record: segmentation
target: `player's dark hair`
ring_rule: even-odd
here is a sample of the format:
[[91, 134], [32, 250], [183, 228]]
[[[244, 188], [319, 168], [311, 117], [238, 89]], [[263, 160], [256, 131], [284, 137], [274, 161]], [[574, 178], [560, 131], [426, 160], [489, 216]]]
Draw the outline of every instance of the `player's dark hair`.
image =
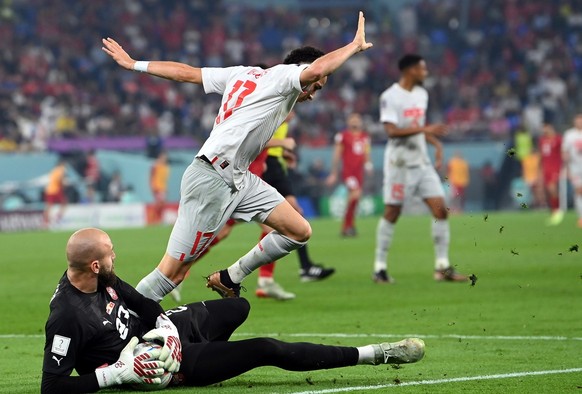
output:
[[269, 66], [264, 63], [258, 63], [253, 66], [253, 67], [257, 67], [265, 70], [269, 68]]
[[309, 46], [298, 48], [291, 51], [285, 58], [283, 62], [285, 64], [307, 64], [311, 63], [325, 54], [324, 52], [316, 48]]
[[398, 68], [401, 72], [409, 68], [417, 65], [422, 61], [425, 59], [421, 56], [417, 54], [407, 54], [400, 58], [400, 59], [398, 63]]

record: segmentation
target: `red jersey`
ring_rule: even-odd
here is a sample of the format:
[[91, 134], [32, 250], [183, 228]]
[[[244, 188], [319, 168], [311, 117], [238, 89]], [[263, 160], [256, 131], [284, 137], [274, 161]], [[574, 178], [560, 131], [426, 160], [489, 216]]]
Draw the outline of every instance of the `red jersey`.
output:
[[335, 140], [338, 143], [342, 146], [342, 177], [345, 179], [351, 176], [362, 177], [364, 170], [364, 165], [366, 161], [370, 142], [367, 133], [363, 132], [356, 133], [349, 131], [344, 131], [336, 135]]
[[264, 174], [266, 164], [266, 160], [268, 156], [268, 149], [264, 149], [255, 159], [249, 166], [249, 171], [257, 176], [262, 178], [263, 172]]
[[544, 136], [540, 137], [539, 142], [539, 149], [541, 153], [541, 164], [544, 171], [559, 171], [562, 165], [561, 152], [562, 138], [559, 134], [551, 137]]

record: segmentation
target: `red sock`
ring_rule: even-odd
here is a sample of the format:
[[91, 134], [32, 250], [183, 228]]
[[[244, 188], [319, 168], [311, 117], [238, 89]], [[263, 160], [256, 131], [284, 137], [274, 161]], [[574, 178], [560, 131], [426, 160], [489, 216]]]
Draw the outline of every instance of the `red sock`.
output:
[[559, 198], [557, 197], [550, 197], [549, 201], [549, 205], [552, 211], [555, 211], [559, 209]]
[[358, 199], [355, 199], [348, 202], [348, 205], [345, 213], [343, 229], [345, 230], [354, 227], [354, 220], [357, 206], [359, 201]]

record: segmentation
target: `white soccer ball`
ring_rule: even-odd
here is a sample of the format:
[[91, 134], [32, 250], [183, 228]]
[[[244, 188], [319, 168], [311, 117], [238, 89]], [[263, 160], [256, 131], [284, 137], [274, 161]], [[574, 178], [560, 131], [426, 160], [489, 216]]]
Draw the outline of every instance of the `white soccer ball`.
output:
[[[161, 378], [161, 384], [155, 384], [137, 383], [132, 385], [132, 388], [143, 391], [151, 391], [162, 390], [168, 386], [172, 379], [172, 373], [166, 372]], [[135, 348], [133, 353], [134, 357], [136, 357], [142, 354], [150, 351], [156, 349], [160, 349], [163, 347], [156, 343], [147, 341], [138, 344]]]

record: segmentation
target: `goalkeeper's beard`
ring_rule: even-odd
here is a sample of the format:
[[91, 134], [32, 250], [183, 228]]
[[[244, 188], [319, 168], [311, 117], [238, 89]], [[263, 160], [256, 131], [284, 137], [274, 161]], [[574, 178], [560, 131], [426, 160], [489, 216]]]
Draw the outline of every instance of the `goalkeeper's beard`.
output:
[[109, 287], [114, 285], [116, 281], [117, 278], [113, 268], [112, 267], [110, 271], [100, 270], [98, 274], [98, 284], [104, 287]]

